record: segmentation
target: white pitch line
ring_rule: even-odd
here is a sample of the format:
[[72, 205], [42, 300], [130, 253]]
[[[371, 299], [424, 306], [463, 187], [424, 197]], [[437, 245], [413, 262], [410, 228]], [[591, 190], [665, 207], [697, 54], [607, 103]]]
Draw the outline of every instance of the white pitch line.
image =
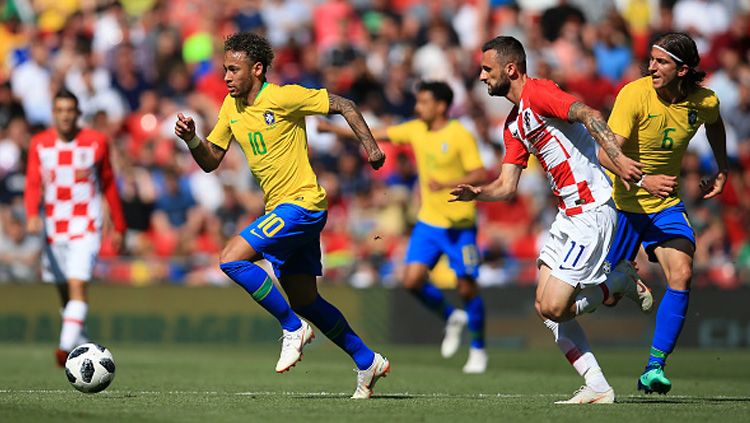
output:
[[[342, 397], [348, 397], [352, 394], [345, 392], [325, 392], [266, 391], [230, 392], [208, 391], [128, 391], [110, 390], [97, 394], [101, 396], [114, 395], [223, 395], [246, 396], [286, 396], [329, 397], [333, 398]], [[469, 393], [465, 394], [455, 393], [421, 393], [399, 392], [383, 392], [375, 396], [383, 398], [401, 397], [420, 398], [507, 398], [538, 398], [561, 397], [568, 395], [564, 393], [556, 394], [518, 394], [496, 393]], [[689, 400], [704, 400], [749, 401], [750, 397], [746, 396], [735, 396], [715, 395], [711, 396], [669, 395], [662, 397], [649, 397], [642, 395], [636, 394], [632, 395], [620, 395], [617, 399], [645, 399], [654, 398], [654, 402], [658, 402], [658, 398]], [[65, 394], [75, 392], [75, 390], [49, 389], [0, 389], [0, 394], [20, 393], [25, 394]]]

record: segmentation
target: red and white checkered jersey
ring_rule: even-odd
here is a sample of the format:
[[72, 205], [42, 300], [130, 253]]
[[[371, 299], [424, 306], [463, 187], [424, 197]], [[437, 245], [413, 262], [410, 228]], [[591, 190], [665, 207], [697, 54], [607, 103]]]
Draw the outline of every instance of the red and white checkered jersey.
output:
[[546, 173], [553, 192], [558, 198], [558, 206], [569, 216], [581, 213], [583, 210], [608, 202], [611, 196], [611, 185], [598, 160], [595, 140], [581, 123], [572, 123], [567, 120], [569, 107], [579, 99], [561, 90], [553, 81], [529, 78], [524, 86], [519, 103], [512, 110], [505, 123], [504, 136], [506, 151], [504, 162], [526, 167], [530, 153], [535, 155]]
[[107, 200], [110, 212], [115, 228], [118, 232], [125, 232], [125, 221], [115, 182], [105, 135], [89, 129], [81, 129], [73, 140], [67, 142], [60, 139], [53, 128], [33, 136], [29, 149], [25, 196], [26, 213], [30, 217], [40, 215], [40, 202], [43, 202], [45, 227], [47, 238], [50, 243], [81, 238], [88, 235], [100, 235], [102, 223], [102, 193]]

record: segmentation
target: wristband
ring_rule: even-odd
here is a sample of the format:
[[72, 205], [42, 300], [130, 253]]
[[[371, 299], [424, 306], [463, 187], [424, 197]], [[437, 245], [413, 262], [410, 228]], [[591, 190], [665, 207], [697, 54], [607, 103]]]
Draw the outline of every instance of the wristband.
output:
[[187, 142], [187, 145], [190, 150], [192, 150], [198, 147], [201, 143], [201, 140], [196, 134], [191, 140]]
[[635, 183], [636, 186], [641, 187], [642, 187], [642, 184], [646, 176], [646, 174], [642, 174], [641, 179], [636, 182]]

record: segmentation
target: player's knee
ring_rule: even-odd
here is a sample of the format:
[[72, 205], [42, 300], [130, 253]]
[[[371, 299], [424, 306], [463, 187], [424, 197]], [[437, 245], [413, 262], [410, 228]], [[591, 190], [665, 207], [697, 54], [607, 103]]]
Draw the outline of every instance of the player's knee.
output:
[[424, 278], [419, 277], [419, 275], [415, 274], [411, 274], [407, 273], [402, 282], [404, 287], [409, 290], [416, 291], [420, 290], [424, 283]]
[[471, 279], [465, 278], [467, 279], [461, 278], [463, 279], [459, 279], [457, 286], [459, 295], [463, 298], [467, 300], [473, 298], [479, 294], [479, 290], [477, 284]]
[[540, 306], [540, 312], [543, 317], [558, 323], [563, 321], [566, 309], [564, 305], [557, 304], [550, 302], [542, 302]]
[[672, 269], [667, 277], [668, 283], [671, 289], [685, 290], [690, 288], [690, 286], [693, 274], [692, 267], [690, 266], [683, 266], [675, 269]]

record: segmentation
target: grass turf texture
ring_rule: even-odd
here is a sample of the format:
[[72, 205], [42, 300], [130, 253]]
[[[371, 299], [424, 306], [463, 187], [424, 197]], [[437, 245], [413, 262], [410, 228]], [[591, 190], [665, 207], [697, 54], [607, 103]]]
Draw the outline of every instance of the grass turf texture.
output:
[[490, 350], [490, 368], [485, 375], [463, 375], [460, 370], [466, 355], [465, 349], [449, 360], [441, 359], [438, 345], [413, 347], [393, 346], [381, 349], [393, 363], [391, 375], [377, 383], [376, 394], [371, 401], [348, 400], [355, 386], [355, 375], [348, 357], [320, 339], [306, 349], [305, 359], [289, 372], [278, 376], [273, 370], [279, 346], [268, 345], [249, 348], [209, 346], [109, 345], [117, 364], [116, 379], [106, 391], [91, 396], [77, 392], [68, 383], [62, 370], [53, 366], [52, 346], [32, 344], [0, 344], [0, 420], [10, 422], [88, 422], [115, 421], [119, 422], [292, 421], [549, 421], [553, 422], [608, 421], [717, 421], [746, 421], [750, 412], [750, 355], [745, 351], [712, 351], [680, 350], [670, 359], [667, 371], [675, 386], [668, 396], [645, 395], [635, 392], [636, 379], [645, 361], [645, 350], [599, 350], [598, 358], [618, 396], [618, 404], [593, 406], [552, 405], [555, 400], [567, 399], [582, 382], [557, 350]]

